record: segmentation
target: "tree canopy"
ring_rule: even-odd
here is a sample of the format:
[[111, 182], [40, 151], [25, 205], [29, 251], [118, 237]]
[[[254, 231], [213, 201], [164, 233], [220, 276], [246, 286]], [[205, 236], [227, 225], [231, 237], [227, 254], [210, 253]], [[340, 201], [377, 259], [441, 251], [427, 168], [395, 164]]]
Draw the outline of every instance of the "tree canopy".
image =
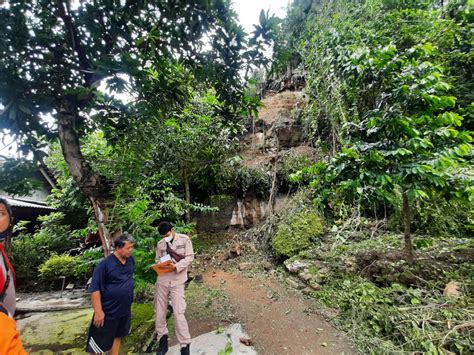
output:
[[[0, 46], [0, 75], [1, 129], [21, 139], [21, 149], [32, 149], [36, 160], [42, 161], [48, 141], [57, 136], [72, 177], [94, 207], [97, 221], [107, 220], [107, 207], [111, 199], [113, 182], [98, 174], [84, 156], [81, 147], [81, 136], [98, 129], [103, 130], [110, 145], [138, 125], [142, 128], [167, 119], [183, 108], [193, 96], [193, 88], [215, 87], [218, 97], [225, 105], [218, 106], [229, 123], [238, 117], [243, 100], [243, 84], [240, 72], [248, 62], [244, 61], [246, 44], [245, 33], [237, 23], [229, 1], [108, 1], [93, 0], [76, 3], [69, 1], [20, 1], [10, 0], [0, 8], [0, 30], [3, 36]], [[104, 245], [109, 245], [106, 224], [99, 223]], [[125, 101], [118, 94], [125, 95], [129, 98]]]

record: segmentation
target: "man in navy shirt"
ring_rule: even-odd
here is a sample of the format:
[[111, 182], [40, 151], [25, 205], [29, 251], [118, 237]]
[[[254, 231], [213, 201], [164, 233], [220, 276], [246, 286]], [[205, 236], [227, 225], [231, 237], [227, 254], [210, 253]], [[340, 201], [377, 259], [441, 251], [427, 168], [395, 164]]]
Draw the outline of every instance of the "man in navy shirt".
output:
[[115, 249], [114, 253], [108, 256], [98, 264], [94, 271], [91, 284], [89, 290], [91, 297], [94, 314], [89, 331], [86, 351], [94, 354], [108, 352], [112, 355], [119, 354], [121, 339], [130, 333], [131, 315], [131, 305], [133, 301], [133, 295], [134, 283], [133, 279], [134, 267], [134, 260], [131, 255], [134, 247], [135, 241], [131, 235], [124, 233], [114, 242]]

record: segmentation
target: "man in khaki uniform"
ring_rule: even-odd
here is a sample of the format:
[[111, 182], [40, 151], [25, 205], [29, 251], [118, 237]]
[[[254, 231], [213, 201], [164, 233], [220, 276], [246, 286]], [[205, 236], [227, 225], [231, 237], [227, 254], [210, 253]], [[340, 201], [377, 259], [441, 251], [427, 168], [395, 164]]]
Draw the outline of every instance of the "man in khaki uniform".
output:
[[188, 267], [192, 262], [194, 258], [192, 243], [189, 237], [185, 235], [176, 233], [169, 222], [161, 222], [158, 227], [158, 232], [164, 238], [157, 243], [156, 258], [157, 264], [160, 258], [167, 255], [171, 256], [172, 264], [163, 267], [168, 268], [167, 272], [159, 275], [157, 279], [155, 295], [155, 327], [157, 335], [159, 338], [159, 348], [157, 354], [162, 355], [168, 351], [168, 331], [166, 321], [166, 316], [169, 298], [171, 299], [175, 324], [175, 329], [176, 335], [181, 347], [181, 354], [189, 355], [191, 338], [187, 322], [184, 314], [186, 309], [185, 294], [184, 295], [185, 283], [188, 279], [187, 272]]

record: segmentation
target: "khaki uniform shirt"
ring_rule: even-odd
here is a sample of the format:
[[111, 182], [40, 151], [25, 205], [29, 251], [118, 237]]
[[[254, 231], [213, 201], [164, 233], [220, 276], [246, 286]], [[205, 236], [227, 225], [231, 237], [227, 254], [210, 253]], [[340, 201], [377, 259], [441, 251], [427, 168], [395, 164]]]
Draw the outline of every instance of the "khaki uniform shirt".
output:
[[[191, 240], [187, 235], [175, 233], [175, 238], [169, 243], [172, 250], [177, 253], [184, 256], [184, 258], [175, 264], [177, 270], [158, 276], [157, 283], [161, 285], [165, 285], [171, 287], [185, 283], [188, 279], [187, 274], [188, 267], [194, 259], [194, 254]], [[156, 252], [156, 262], [158, 262], [160, 258], [168, 254], [167, 249], [166, 241], [163, 239], [158, 242]]]

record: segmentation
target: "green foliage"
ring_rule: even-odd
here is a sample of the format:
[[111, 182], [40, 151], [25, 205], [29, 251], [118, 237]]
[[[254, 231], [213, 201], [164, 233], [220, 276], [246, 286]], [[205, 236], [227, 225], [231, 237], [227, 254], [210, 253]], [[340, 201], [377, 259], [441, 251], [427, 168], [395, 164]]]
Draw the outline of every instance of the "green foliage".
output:
[[296, 67], [301, 60], [300, 54], [296, 49], [300, 37], [304, 35], [305, 24], [310, 14], [310, 10], [315, 0], [295, 0], [287, 7], [287, 15], [281, 24], [275, 35], [276, 39], [273, 48], [273, 59], [270, 73], [278, 75], [287, 70], [288, 66]]
[[22, 158], [17, 159], [9, 158], [2, 158], [0, 165], [0, 186], [2, 186], [2, 190], [12, 195], [19, 195], [21, 196], [29, 194], [33, 190], [41, 185], [39, 180], [34, 179], [35, 168], [36, 168], [34, 164], [26, 159]]
[[307, 155], [296, 153], [298, 152], [291, 152], [285, 155], [282, 160], [281, 167], [278, 171], [279, 180], [283, 183], [287, 184], [291, 184], [292, 182], [290, 178], [291, 175], [294, 174], [303, 169], [311, 164], [311, 161]]
[[276, 234], [272, 237], [272, 248], [279, 256], [287, 258], [296, 255], [300, 252], [312, 248], [319, 239], [324, 233], [324, 226], [323, 219], [316, 212], [309, 210], [304, 210], [290, 217], [288, 221], [285, 221], [279, 224]]
[[230, 342], [228, 342], [223, 350], [220, 350], [218, 353], [218, 355], [229, 355], [233, 354], [233, 350], [232, 343]]
[[[421, 199], [415, 202], [413, 210], [413, 232], [417, 234], [426, 235], [436, 238], [446, 238], [453, 237], [460, 238], [469, 235], [472, 231], [474, 227], [472, 204], [467, 201], [456, 199], [448, 201], [436, 198], [436, 194], [433, 199]], [[389, 227], [393, 230], [402, 230], [400, 211], [398, 207], [391, 216], [389, 222]]]
[[224, 194], [220, 194], [218, 195], [213, 195], [209, 196], [209, 201], [210, 205], [219, 208], [221, 208], [227, 205], [233, 201], [234, 201], [235, 197], [231, 195]]
[[266, 196], [270, 190], [271, 186], [271, 177], [269, 172], [256, 168], [248, 167], [244, 165], [240, 157], [234, 157], [226, 162], [221, 168], [217, 176], [216, 181], [217, 187], [221, 192], [234, 193], [238, 195], [242, 195], [249, 191], [253, 190], [256, 193], [262, 196]]
[[131, 331], [130, 335], [124, 338], [123, 346], [131, 352], [141, 352], [145, 341], [153, 334], [154, 328], [154, 311], [152, 303], [133, 303], [131, 311], [132, 312], [131, 323]]
[[[10, 0], [6, 6], [0, 6], [0, 30], [3, 39], [0, 45], [0, 107], [0, 129], [16, 138], [22, 150], [34, 150], [36, 160], [41, 161], [47, 144], [53, 141], [52, 163], [60, 185], [51, 201], [69, 217], [77, 212], [76, 229], [90, 224], [91, 211], [85, 207], [93, 201], [102, 208], [106, 220], [97, 219], [96, 224], [104, 223], [111, 232], [125, 226], [139, 234], [148, 232], [153, 220], [179, 218], [193, 210], [211, 210], [191, 200], [191, 188], [194, 183], [208, 189], [232, 142], [232, 138], [240, 129], [240, 113], [255, 112], [260, 99], [244, 95], [245, 83], [241, 74], [246, 68], [265, 62], [260, 44], [269, 40], [276, 20], [270, 16], [262, 16], [261, 25], [250, 45], [229, 0], [205, 2], [176, 1], [172, 2], [112, 2], [105, 0], [85, 0], [78, 3]], [[24, 190], [32, 187], [23, 180], [15, 188]], [[162, 177], [166, 179], [160, 187], [152, 186]], [[59, 143], [65, 161], [59, 159]], [[143, 223], [137, 223], [137, 216], [144, 218]], [[8, 175], [9, 184], [15, 180]]]
[[157, 170], [161, 170], [181, 182], [187, 202], [191, 202], [191, 196], [186, 194], [192, 185], [196, 185], [204, 190], [211, 189], [218, 173], [228, 154], [234, 149], [236, 142], [232, 137], [231, 131], [227, 127], [219, 110], [223, 105], [210, 90], [209, 91], [202, 95], [196, 94], [184, 109], [169, 118], [158, 128], [161, 132], [158, 136], [154, 137], [155, 143], [151, 152], [151, 159], [150, 163], [155, 165]]
[[156, 280], [156, 273], [151, 268], [152, 265], [155, 264], [156, 246], [160, 238], [157, 232], [151, 236], [146, 237], [137, 235], [137, 243], [135, 247], [133, 255], [135, 260], [135, 270], [134, 279], [143, 283], [154, 283]]
[[78, 276], [76, 268], [78, 267], [79, 263], [79, 258], [64, 254], [62, 255], [52, 254], [38, 269], [40, 277], [50, 280], [55, 280], [62, 276], [69, 278]]
[[[165, 111], [185, 98], [189, 90], [186, 71], [178, 61], [199, 73], [207, 70], [207, 83], [218, 86], [218, 93], [232, 105], [241, 98], [239, 94], [241, 87], [239, 72], [243, 65], [240, 51], [245, 49], [245, 35], [241, 27], [235, 22], [236, 14], [231, 10], [229, 1], [189, 3], [182, 1], [171, 4], [158, 2], [152, 3], [117, 4], [106, 1], [86, 1], [74, 6], [66, 6], [62, 3], [42, 3], [38, 1], [27, 3], [12, 0], [0, 9], [1, 13], [0, 30], [5, 35], [0, 49], [3, 72], [0, 99], [6, 109], [2, 113], [2, 128], [29, 139], [25, 142], [31, 147], [45, 136], [50, 138], [55, 131], [41, 120], [40, 115], [60, 110], [58, 104], [53, 98], [63, 98], [93, 118], [77, 120], [80, 125], [79, 129], [92, 128], [98, 124], [112, 131], [122, 130], [127, 123], [133, 124], [134, 118], [127, 116], [132, 112], [114, 94], [126, 92], [139, 92], [141, 99], [135, 103], [139, 109], [147, 101]], [[105, 95], [93, 85], [102, 80], [113, 94]], [[211, 50], [203, 51], [201, 45], [204, 35], [212, 44]], [[91, 113], [90, 107], [97, 109], [97, 113]], [[67, 61], [69, 65], [59, 65]]]
[[[437, 2], [397, 2], [376, 0], [362, 3], [355, 1], [330, 1], [310, 2], [298, 49], [308, 73], [306, 90], [309, 100], [304, 119], [313, 142], [331, 154], [327, 159], [290, 176], [292, 182], [308, 181], [315, 192], [316, 198], [330, 215], [337, 216], [344, 206], [358, 206], [362, 211], [387, 210], [400, 212], [399, 216], [410, 216], [409, 209], [413, 210], [417, 222], [430, 220], [429, 210], [437, 215], [435, 206], [447, 205], [447, 201], [457, 200], [462, 205], [472, 203], [472, 149], [470, 89], [472, 82], [465, 74], [466, 65], [472, 64], [471, 47], [467, 34], [470, 20], [462, 15], [466, 9], [466, 1], [453, 2], [450, 9], [438, 6]], [[469, 217], [465, 215], [456, 225], [449, 223], [444, 230], [435, 231], [434, 225], [418, 224], [417, 232], [445, 234], [450, 230], [458, 233], [464, 229], [463, 224], [468, 224]], [[402, 205], [402, 196], [406, 203]]]
[[[346, 125], [353, 128], [348, 138], [352, 141], [337, 154], [328, 167], [327, 181], [337, 184], [336, 193], [340, 192], [356, 200], [360, 196], [368, 201], [381, 200], [393, 201], [395, 188], [400, 187], [414, 198], [426, 198], [434, 190], [439, 191], [443, 189], [450, 194], [469, 194], [469, 177], [462, 168], [471, 149], [470, 142], [472, 137], [466, 132], [458, 131], [455, 127], [461, 125], [462, 118], [454, 112], [446, 111], [447, 108], [454, 106], [455, 101], [452, 97], [434, 94], [439, 90], [443, 92], [447, 84], [441, 81], [441, 73], [436, 67], [425, 61], [418, 61], [418, 50], [422, 59], [426, 50], [416, 47], [408, 49], [405, 59], [396, 58], [396, 50], [392, 47], [385, 60], [389, 67], [385, 69], [383, 80], [389, 83], [393, 74], [393, 87], [385, 90], [377, 108], [366, 112], [366, 118], [358, 124], [351, 122]], [[375, 58], [369, 58], [365, 66], [372, 61], [377, 62]], [[375, 77], [382, 77], [381, 73]]]
[[47, 257], [41, 250], [43, 247], [43, 240], [27, 234], [23, 234], [12, 239], [11, 250], [9, 254], [11, 261], [14, 265], [17, 277], [19, 280], [34, 279], [37, 275], [37, 269]]
[[[341, 244], [335, 247], [330, 247], [337, 235], [328, 233], [322, 246], [307, 257], [324, 264], [326, 271], [321, 283], [322, 287], [312, 295], [320, 305], [340, 310], [340, 314], [332, 321], [339, 327], [345, 330], [358, 346], [362, 353], [380, 354], [402, 352], [422, 352], [440, 354], [450, 351], [457, 354], [468, 354], [473, 345], [472, 330], [462, 327], [474, 319], [474, 315], [472, 307], [473, 273], [472, 255], [473, 241], [467, 238], [463, 239], [415, 238], [413, 243], [419, 247], [415, 264], [411, 265], [400, 258], [401, 235], [392, 234], [372, 235], [368, 226], [367, 230], [356, 238], [348, 238]], [[444, 297], [442, 292], [449, 281], [458, 281], [462, 293], [460, 297], [454, 298]]]
[[468, 297], [463, 297], [453, 300], [447, 300], [443, 298], [439, 291], [408, 288], [398, 284], [393, 284], [389, 287], [380, 288], [361, 278], [346, 274], [340, 274], [335, 277], [331, 278], [322, 290], [314, 293], [318, 300], [328, 306], [342, 309], [342, 314], [335, 322], [349, 332], [364, 350], [374, 354], [404, 351], [423, 351], [435, 354], [441, 354], [447, 351], [462, 354], [467, 354], [474, 344], [467, 334], [468, 330], [452, 330], [455, 326], [464, 324], [467, 319], [472, 319], [472, 311], [467, 306], [470, 301]]
[[261, 54], [276, 41], [279, 35], [280, 27], [282, 20], [274, 15], [270, 15], [268, 9], [266, 12], [262, 9], [259, 15], [259, 23], [253, 26], [255, 29], [252, 34], [252, 38], [248, 41], [251, 46], [251, 49], [245, 56], [252, 59], [252, 63], [257, 66], [262, 64], [267, 69], [271, 60]]
[[77, 277], [83, 280], [89, 278], [92, 274], [93, 270], [103, 258], [103, 252], [101, 247], [97, 247], [97, 248], [85, 250], [83, 253], [77, 256], [78, 260], [78, 264], [75, 267], [75, 272]]
[[40, 228], [35, 234], [20, 234], [20, 236], [13, 238], [11, 249], [11, 258], [19, 279], [30, 279], [36, 277], [38, 267], [53, 253], [61, 254], [73, 248], [77, 245], [81, 231], [77, 231], [71, 232], [68, 226], [62, 224], [64, 216], [61, 212], [54, 212], [46, 216], [42, 216], [37, 219], [42, 223]]
[[134, 298], [136, 302], [142, 303], [153, 302], [155, 290], [155, 285], [154, 283], [150, 283], [146, 281], [141, 278], [136, 278], [134, 281]]

